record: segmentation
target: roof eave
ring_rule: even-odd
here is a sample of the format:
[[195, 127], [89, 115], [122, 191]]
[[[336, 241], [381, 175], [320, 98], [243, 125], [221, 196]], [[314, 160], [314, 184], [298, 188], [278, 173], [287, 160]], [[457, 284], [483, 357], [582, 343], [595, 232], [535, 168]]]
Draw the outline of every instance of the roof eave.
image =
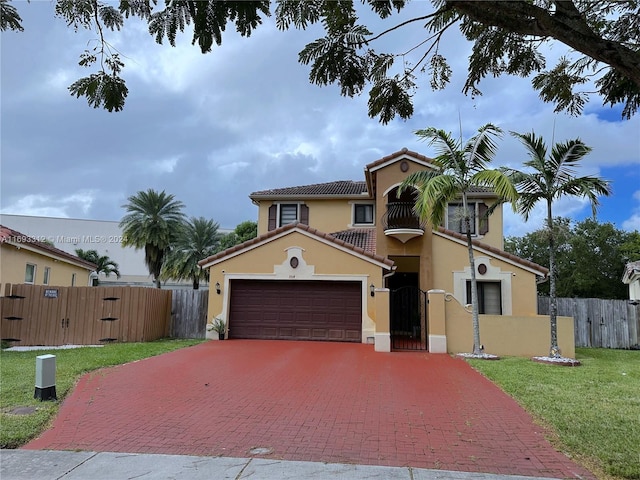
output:
[[371, 195], [367, 192], [360, 194], [350, 194], [346, 195], [342, 194], [296, 194], [292, 195], [280, 194], [249, 195], [249, 198], [254, 202], [262, 200], [296, 200], [319, 199], [347, 199], [351, 200], [358, 199], [372, 199]]

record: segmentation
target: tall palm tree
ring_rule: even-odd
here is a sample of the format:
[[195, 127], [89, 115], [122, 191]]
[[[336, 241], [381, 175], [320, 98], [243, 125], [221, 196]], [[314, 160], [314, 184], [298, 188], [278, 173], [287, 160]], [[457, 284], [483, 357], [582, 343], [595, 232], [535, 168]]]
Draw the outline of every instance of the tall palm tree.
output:
[[516, 190], [507, 176], [500, 171], [486, 168], [494, 156], [497, 149], [496, 139], [501, 137], [503, 131], [490, 123], [481, 127], [476, 134], [463, 144], [461, 139], [456, 141], [449, 133], [433, 128], [419, 130], [415, 132], [422, 140], [426, 140], [436, 148], [437, 155], [433, 162], [439, 169], [421, 171], [410, 174], [401, 185], [400, 190], [412, 187], [417, 189], [415, 211], [422, 219], [427, 221], [435, 228], [443, 222], [448, 209], [448, 204], [453, 201], [462, 201], [462, 207], [458, 213], [466, 236], [471, 276], [472, 320], [473, 330], [473, 354], [480, 355], [483, 349], [480, 341], [478, 300], [476, 274], [473, 248], [471, 223], [472, 215], [468, 207], [468, 193], [477, 188], [489, 188], [495, 192], [500, 200], [489, 211], [502, 202], [514, 202], [517, 197]]
[[136, 195], [128, 197], [128, 203], [122, 206], [128, 213], [121, 219], [120, 226], [123, 231], [122, 246], [133, 246], [136, 250], [144, 248], [145, 252], [145, 262], [152, 276], [157, 288], [161, 288], [160, 275], [164, 257], [175, 238], [184, 220], [183, 203], [174, 199], [174, 195], [158, 192], [152, 189], [145, 191], [139, 191]]
[[206, 279], [206, 271], [197, 266], [199, 261], [216, 253], [220, 242], [221, 234], [217, 232], [220, 224], [202, 217], [197, 218], [193, 217], [181, 227], [175, 242], [167, 256], [162, 269], [162, 279], [172, 278], [178, 280], [192, 280], [194, 290], [199, 288], [200, 280]]
[[117, 278], [120, 278], [119, 266], [116, 262], [112, 260], [106, 255], [101, 256], [96, 250], [88, 250], [76, 249], [75, 252], [78, 257], [97, 265], [95, 272], [98, 274], [103, 273], [108, 277], [111, 273], [115, 274]]
[[562, 143], [556, 143], [548, 156], [547, 146], [541, 137], [537, 137], [534, 133], [526, 134], [511, 132], [513, 136], [519, 139], [529, 152], [529, 160], [523, 163], [529, 170], [525, 172], [507, 168], [503, 170], [512, 180], [519, 192], [519, 199], [517, 203], [517, 210], [527, 221], [537, 202], [542, 201], [546, 202], [546, 225], [549, 253], [550, 309], [549, 307], [551, 336], [550, 357], [561, 357], [557, 336], [557, 315], [555, 241], [552, 207], [554, 201], [565, 195], [584, 197], [590, 201], [593, 215], [596, 216], [599, 195], [611, 195], [611, 188], [609, 182], [600, 178], [588, 176], [576, 177], [574, 173], [579, 162], [592, 150], [578, 138]]

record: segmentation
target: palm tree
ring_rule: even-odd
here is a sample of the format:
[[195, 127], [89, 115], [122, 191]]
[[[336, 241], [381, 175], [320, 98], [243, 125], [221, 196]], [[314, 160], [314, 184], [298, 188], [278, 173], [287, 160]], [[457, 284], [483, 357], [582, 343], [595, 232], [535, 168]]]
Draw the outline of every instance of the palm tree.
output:
[[96, 274], [104, 273], [108, 278], [112, 272], [115, 274], [117, 278], [120, 278], [119, 266], [116, 262], [112, 260], [106, 255], [102, 256], [95, 250], [88, 250], [76, 249], [75, 252], [78, 257], [97, 265]]
[[158, 192], [152, 189], [145, 191], [139, 191], [136, 195], [128, 197], [128, 203], [122, 206], [128, 213], [121, 219], [120, 226], [123, 231], [122, 246], [133, 246], [136, 250], [144, 248], [145, 252], [145, 262], [152, 276], [157, 288], [161, 288], [160, 275], [164, 257], [182, 225], [184, 218], [182, 211], [183, 203], [174, 199], [174, 195]]
[[203, 217], [197, 218], [193, 217], [183, 225], [176, 240], [167, 256], [162, 269], [162, 278], [172, 278], [178, 280], [192, 280], [194, 290], [198, 289], [200, 280], [206, 279], [206, 271], [197, 266], [199, 261], [217, 253], [221, 236], [218, 232], [219, 224]]
[[550, 309], [549, 307], [551, 338], [550, 356], [557, 358], [561, 356], [557, 336], [557, 315], [555, 241], [552, 207], [554, 201], [565, 195], [584, 197], [590, 201], [593, 215], [596, 216], [599, 195], [610, 196], [611, 190], [609, 182], [596, 177], [587, 176], [579, 177], [573, 176], [578, 163], [592, 150], [578, 138], [562, 143], [556, 143], [548, 156], [547, 147], [542, 138], [533, 134], [522, 134], [511, 132], [513, 136], [519, 139], [529, 152], [529, 160], [523, 164], [531, 170], [526, 172], [505, 168], [505, 173], [509, 175], [519, 192], [519, 199], [517, 203], [517, 211], [523, 215], [526, 222], [538, 201], [545, 201], [547, 213], [546, 225], [549, 253]]
[[457, 142], [449, 133], [433, 128], [419, 130], [415, 132], [422, 140], [426, 140], [436, 148], [437, 155], [433, 162], [439, 169], [421, 171], [411, 174], [401, 185], [400, 190], [411, 187], [417, 189], [415, 212], [435, 228], [443, 222], [450, 202], [462, 199], [462, 207], [458, 213], [466, 236], [471, 275], [472, 320], [473, 328], [473, 355], [481, 355], [483, 348], [480, 341], [477, 287], [471, 229], [471, 213], [468, 208], [468, 194], [473, 188], [489, 188], [495, 192], [499, 199], [489, 212], [499, 204], [506, 201], [513, 203], [517, 197], [516, 190], [507, 176], [500, 171], [487, 169], [488, 165], [494, 157], [497, 147], [495, 140], [501, 136], [502, 130], [490, 123], [481, 127], [476, 135], [463, 144], [461, 139]]

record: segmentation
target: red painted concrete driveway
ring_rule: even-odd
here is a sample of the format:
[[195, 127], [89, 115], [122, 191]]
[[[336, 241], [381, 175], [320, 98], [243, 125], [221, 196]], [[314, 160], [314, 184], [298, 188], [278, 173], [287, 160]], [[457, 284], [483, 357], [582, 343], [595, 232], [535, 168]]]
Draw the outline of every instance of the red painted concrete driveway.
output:
[[462, 361], [447, 355], [420, 353], [375, 353], [371, 345], [309, 342], [231, 340], [222, 342], [215, 341], [114, 368], [103, 369], [83, 377], [71, 395], [66, 398], [52, 427], [24, 448], [248, 457], [254, 448], [265, 448], [264, 458], [431, 468], [475, 472], [570, 478], [595, 478], [591, 474], [554, 449], [545, 439], [544, 431], [509, 397]]

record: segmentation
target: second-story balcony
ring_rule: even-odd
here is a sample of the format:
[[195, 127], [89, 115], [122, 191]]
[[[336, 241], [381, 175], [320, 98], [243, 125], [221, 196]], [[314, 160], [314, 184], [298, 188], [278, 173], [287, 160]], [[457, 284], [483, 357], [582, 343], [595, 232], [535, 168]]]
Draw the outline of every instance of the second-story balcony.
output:
[[414, 209], [414, 203], [410, 202], [394, 202], [387, 204], [387, 210], [382, 218], [382, 222], [385, 233], [385, 235], [393, 237], [404, 243], [411, 239], [424, 234], [426, 222], [420, 220]]

